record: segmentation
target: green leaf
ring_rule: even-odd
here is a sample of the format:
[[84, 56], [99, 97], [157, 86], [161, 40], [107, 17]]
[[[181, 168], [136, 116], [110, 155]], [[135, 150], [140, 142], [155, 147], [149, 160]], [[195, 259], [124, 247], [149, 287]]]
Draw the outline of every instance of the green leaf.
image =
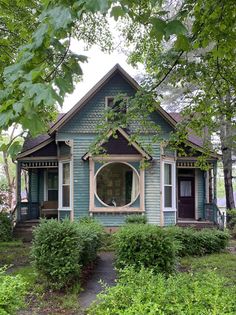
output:
[[159, 18], [153, 18], [152, 17], [151, 22], [153, 26], [151, 30], [150, 35], [151, 37], [155, 37], [160, 41], [161, 41], [165, 33], [166, 26], [166, 22], [163, 19]]
[[117, 21], [119, 17], [123, 17], [125, 14], [125, 13], [121, 6], [114, 6], [111, 11], [110, 16], [113, 16], [116, 21]]
[[184, 35], [180, 34], [180, 36], [179, 34], [175, 43], [175, 47], [177, 50], [184, 51], [188, 51], [190, 48], [190, 44], [188, 38]]
[[180, 34], [186, 34], [187, 32], [187, 30], [185, 26], [178, 20], [175, 20], [168, 22], [165, 30], [166, 31], [166, 35], [167, 37], [173, 34], [179, 35]]

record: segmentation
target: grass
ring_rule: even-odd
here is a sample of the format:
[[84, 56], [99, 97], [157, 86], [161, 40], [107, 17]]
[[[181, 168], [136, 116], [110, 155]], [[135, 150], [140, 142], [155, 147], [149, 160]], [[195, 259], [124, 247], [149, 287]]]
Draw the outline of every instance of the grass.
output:
[[236, 255], [234, 254], [229, 253], [225, 252], [225, 253], [214, 254], [201, 257], [185, 257], [181, 259], [181, 266], [184, 270], [188, 271], [193, 272], [207, 271], [212, 270], [216, 272], [220, 275], [225, 277], [228, 283], [236, 285]]
[[0, 267], [6, 265], [14, 267], [26, 265], [30, 263], [29, 255], [30, 251], [30, 243], [23, 243], [20, 241], [14, 241], [10, 242], [0, 242]]

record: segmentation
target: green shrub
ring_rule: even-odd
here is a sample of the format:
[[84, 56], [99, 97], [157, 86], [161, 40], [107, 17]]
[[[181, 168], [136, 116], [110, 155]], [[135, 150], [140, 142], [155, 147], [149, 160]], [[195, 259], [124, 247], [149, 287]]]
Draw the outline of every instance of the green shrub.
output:
[[90, 315], [154, 315], [162, 314], [169, 315], [185, 315], [208, 314], [215, 314], [224, 315], [235, 314], [236, 308], [236, 301], [233, 297], [236, 292], [235, 287], [225, 286], [224, 279], [211, 272], [193, 274], [183, 273], [167, 278], [161, 274], [155, 275], [149, 270], [141, 269], [139, 273], [132, 268], [127, 268], [120, 272], [120, 276], [117, 285], [106, 289], [106, 291], [98, 296], [99, 303], [94, 304], [88, 309], [87, 314]]
[[230, 230], [233, 230], [236, 225], [236, 209], [231, 209], [233, 210], [227, 210], [227, 225]]
[[94, 261], [97, 255], [97, 252], [100, 247], [102, 243], [102, 239], [104, 232], [104, 230], [102, 226], [97, 222], [93, 220], [94, 221], [86, 221], [88, 222], [83, 221], [77, 225], [78, 229], [78, 232], [80, 243], [81, 248], [80, 263], [83, 267], [84, 266]]
[[114, 235], [115, 239], [116, 261], [117, 268], [123, 268], [128, 265], [134, 265], [138, 270], [142, 266], [153, 269], [156, 272], [170, 273], [175, 269], [176, 257], [176, 252], [178, 248], [177, 241], [174, 240], [171, 234], [167, 232], [167, 230], [161, 228], [153, 225], [138, 224], [140, 225], [131, 224], [123, 227]]
[[132, 214], [134, 215], [128, 215], [125, 219], [125, 223], [128, 224], [146, 224], [147, 222], [147, 217], [144, 215]]
[[189, 228], [170, 227], [165, 229], [171, 233], [175, 239], [180, 242], [180, 246], [178, 254], [179, 256], [196, 255], [202, 255], [214, 253], [219, 252], [224, 249], [225, 249], [228, 243], [229, 239], [229, 233], [225, 232], [215, 229], [208, 229], [196, 230]]
[[68, 220], [59, 221], [51, 219], [52, 220], [42, 220], [39, 226], [34, 230], [33, 235], [34, 235], [31, 255], [33, 259], [33, 264], [39, 272], [41, 274], [48, 280], [49, 284], [56, 288], [60, 288], [68, 285], [76, 279], [78, 279], [80, 272], [80, 258], [82, 247], [80, 244], [80, 237], [78, 233], [78, 229], [77, 224]]
[[8, 275], [5, 274], [5, 270], [4, 268], [0, 268], [0, 315], [11, 315], [15, 314], [18, 309], [24, 306], [24, 300], [26, 293], [26, 284], [23, 280], [23, 278], [19, 275], [14, 276]]
[[0, 241], [8, 241], [12, 240], [12, 224], [11, 220], [9, 216], [9, 214], [1, 212], [0, 215]]
[[93, 261], [96, 257], [98, 249], [101, 243], [101, 236], [103, 231], [102, 226], [95, 222], [84, 223], [72, 222], [66, 219], [62, 221], [58, 221], [53, 219], [51, 220], [43, 220], [40, 224], [34, 231], [33, 244], [31, 254], [33, 260], [33, 264], [39, 273], [46, 278], [50, 286], [59, 289], [72, 284], [79, 279], [82, 267]]

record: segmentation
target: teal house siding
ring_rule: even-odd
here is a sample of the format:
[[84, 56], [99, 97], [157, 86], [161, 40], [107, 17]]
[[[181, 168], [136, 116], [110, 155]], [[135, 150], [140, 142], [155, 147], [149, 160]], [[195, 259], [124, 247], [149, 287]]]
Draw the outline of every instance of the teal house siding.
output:
[[43, 170], [30, 170], [31, 173], [29, 177], [30, 181], [29, 186], [30, 184], [30, 191], [31, 197], [30, 195], [31, 202], [37, 202], [42, 203], [44, 200], [44, 177]]
[[176, 212], [175, 212], [169, 211], [171, 212], [164, 212], [164, 226], [168, 226], [175, 225], [176, 223]]
[[120, 74], [115, 74], [109, 81], [106, 85], [89, 100], [85, 107], [82, 108], [79, 113], [74, 115], [67, 124], [66, 124], [61, 128], [59, 133], [96, 133], [96, 127], [99, 123], [103, 117], [105, 108], [105, 99], [108, 95], [114, 97], [121, 93], [127, 96], [133, 96], [135, 93], [135, 91], [130, 85]]
[[31, 196], [30, 197], [32, 202], [38, 202], [38, 188], [39, 190], [38, 183], [38, 177], [37, 172], [36, 172], [32, 170], [30, 170], [29, 180], [30, 192]]
[[205, 194], [205, 184], [204, 171], [199, 170], [201, 169], [196, 169], [197, 193], [197, 208], [198, 212], [197, 214], [198, 218], [203, 218], [204, 216], [204, 212]]

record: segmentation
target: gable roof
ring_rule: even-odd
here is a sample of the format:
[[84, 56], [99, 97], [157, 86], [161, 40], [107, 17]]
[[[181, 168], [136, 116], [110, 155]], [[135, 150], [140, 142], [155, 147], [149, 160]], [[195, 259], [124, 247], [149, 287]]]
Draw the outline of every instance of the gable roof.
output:
[[[204, 145], [204, 139], [201, 138], [201, 137], [194, 135], [195, 134], [189, 132], [188, 137], [188, 139], [191, 143], [200, 147], [203, 147]], [[169, 112], [169, 114], [176, 122], [177, 123], [181, 122], [183, 118], [182, 119], [181, 113], [177, 112]]]
[[[117, 73], [121, 74], [121, 75], [136, 91], [140, 89], [141, 88], [139, 84], [118, 64], [116, 64], [94, 87], [90, 89], [88, 93], [86, 93], [84, 97], [72, 107], [72, 109], [67, 112], [60, 121], [56, 122], [49, 130], [49, 134], [51, 134], [61, 128], [69, 119], [73, 117], [73, 115], [80, 111], [86, 104], [104, 85]], [[162, 117], [167, 120], [169, 124], [173, 127], [175, 126], [175, 122], [172, 118], [165, 110], [160, 107], [158, 110]]]
[[[140, 86], [120, 65], [116, 64], [93, 88], [89, 90], [81, 100], [74, 105], [74, 107], [65, 114], [59, 114], [56, 122], [51, 124], [49, 129], [48, 134], [41, 135], [35, 138], [27, 138], [24, 143], [22, 151], [18, 157], [26, 156], [31, 153], [41, 148], [45, 145], [54, 140], [53, 134], [57, 131], [66, 123], [78, 112], [84, 107], [87, 103], [107, 82], [117, 73], [119, 73], [135, 90], [139, 90]], [[160, 115], [175, 129], [176, 124], [182, 120], [180, 113], [173, 112], [171, 113], [166, 112], [163, 108], [159, 106], [157, 110]], [[188, 140], [190, 146], [194, 146], [198, 148], [202, 151], [203, 145], [204, 144], [203, 139], [197, 136], [192, 133], [189, 133]]]

